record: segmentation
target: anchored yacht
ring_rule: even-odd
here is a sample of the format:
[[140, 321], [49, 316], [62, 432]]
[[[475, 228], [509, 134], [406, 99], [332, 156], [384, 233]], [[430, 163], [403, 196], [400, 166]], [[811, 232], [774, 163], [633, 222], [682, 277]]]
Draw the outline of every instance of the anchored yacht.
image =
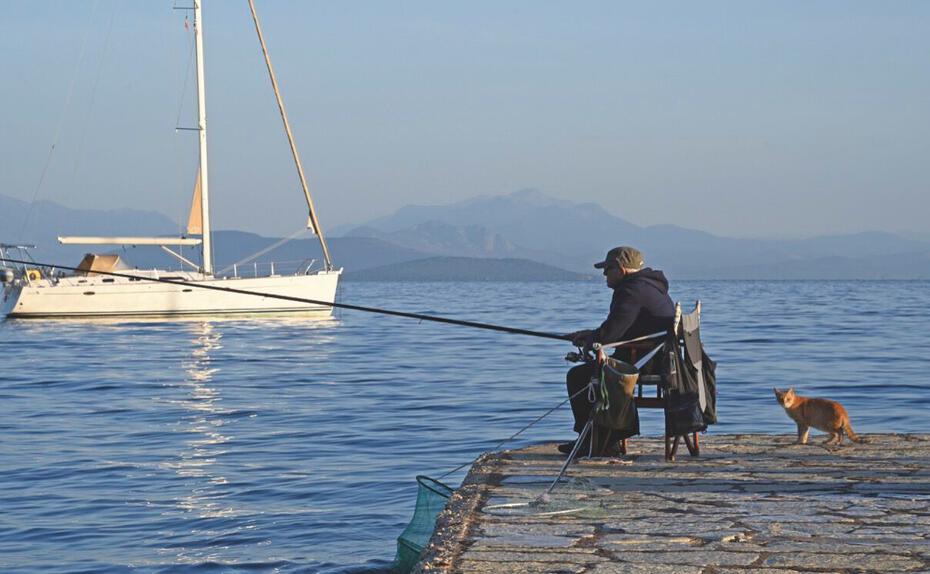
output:
[[[269, 275], [252, 277], [224, 277], [215, 274], [211, 241], [202, 23], [201, 0], [193, 0], [193, 29], [195, 44], [198, 124], [194, 129], [199, 132], [199, 163], [186, 237], [58, 237], [61, 244], [114, 245], [156, 245], [190, 269], [180, 271], [131, 269], [118, 255], [88, 253], [73, 272], [67, 273], [34, 265], [11, 263], [9, 258], [27, 262], [29, 245], [0, 244], [0, 315], [12, 318], [48, 318], [302, 313], [330, 315], [337, 285], [342, 269], [334, 267], [319, 223], [265, 44], [253, 0], [248, 2], [309, 212], [307, 227], [318, 236], [323, 256], [322, 269], [311, 270], [312, 263], [301, 267], [293, 274], [275, 274], [273, 264]], [[200, 247], [202, 263], [196, 264], [174, 249], [180, 246]], [[312, 300], [316, 303], [290, 301], [269, 297], [261, 297], [262, 293]], [[228, 292], [223, 287], [253, 293]]]

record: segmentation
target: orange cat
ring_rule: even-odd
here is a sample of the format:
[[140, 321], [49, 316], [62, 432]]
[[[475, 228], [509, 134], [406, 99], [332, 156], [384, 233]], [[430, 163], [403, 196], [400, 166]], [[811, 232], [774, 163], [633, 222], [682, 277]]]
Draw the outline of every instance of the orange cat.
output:
[[783, 407], [790, 418], [796, 422], [798, 435], [797, 444], [806, 444], [810, 427], [830, 433], [830, 437], [826, 440], [824, 444], [841, 444], [844, 432], [853, 442], [864, 442], [852, 430], [847, 412], [842, 405], [834, 401], [820, 398], [810, 398], [797, 395], [792, 387], [786, 391], [782, 391], [774, 389], [777, 401]]

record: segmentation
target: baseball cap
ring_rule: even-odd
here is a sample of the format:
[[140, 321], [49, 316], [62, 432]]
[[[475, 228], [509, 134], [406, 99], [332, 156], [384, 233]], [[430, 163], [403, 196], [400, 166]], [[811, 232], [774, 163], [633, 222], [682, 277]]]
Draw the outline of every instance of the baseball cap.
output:
[[594, 264], [594, 267], [600, 269], [604, 268], [610, 264], [615, 263], [628, 269], [639, 270], [645, 265], [642, 253], [638, 250], [629, 246], [621, 246], [611, 249], [606, 255], [605, 260]]

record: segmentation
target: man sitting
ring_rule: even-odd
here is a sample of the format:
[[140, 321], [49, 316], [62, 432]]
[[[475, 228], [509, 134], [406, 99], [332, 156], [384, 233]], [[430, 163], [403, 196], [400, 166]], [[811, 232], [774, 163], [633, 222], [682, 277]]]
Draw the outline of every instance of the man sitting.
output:
[[[622, 246], [610, 250], [603, 261], [596, 263], [593, 267], [602, 269], [606, 279], [606, 286], [614, 290], [608, 316], [597, 329], [579, 331], [569, 334], [574, 345], [588, 349], [595, 343], [606, 344], [635, 338], [667, 330], [673, 326], [675, 310], [674, 305], [668, 294], [668, 282], [662, 272], [645, 267], [642, 254], [634, 247]], [[574, 431], [580, 433], [589, 419], [594, 404], [588, 398], [588, 394], [583, 392], [574, 396], [587, 386], [590, 379], [597, 374], [597, 365], [588, 363], [572, 367], [567, 374], [567, 385], [574, 418]], [[560, 452], [570, 454], [575, 441], [559, 445]], [[618, 348], [613, 357], [623, 360], [629, 360], [629, 355]], [[617, 441], [624, 437], [608, 437], [608, 444], [615, 450]]]

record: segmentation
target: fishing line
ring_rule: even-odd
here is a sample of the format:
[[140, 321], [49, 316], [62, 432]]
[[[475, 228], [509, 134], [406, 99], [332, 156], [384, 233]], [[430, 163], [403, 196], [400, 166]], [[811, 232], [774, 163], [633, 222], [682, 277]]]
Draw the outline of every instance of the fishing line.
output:
[[[500, 442], [488, 452], [496, 452], [504, 445], [512, 441], [518, 436], [567, 403], [589, 389], [585, 387], [562, 401], [541, 415], [512, 435]], [[483, 454], [439, 476], [436, 480], [441, 480], [458, 471], [476, 462]]]
[[[565, 341], [572, 340], [569, 335], [544, 332], [510, 327], [486, 323], [454, 319], [417, 313], [398, 311], [380, 308], [325, 301], [279, 294], [258, 292], [234, 288], [200, 284], [196, 282], [150, 277], [138, 276], [129, 274], [94, 270], [94, 274], [169, 284], [187, 287], [193, 287], [231, 293], [255, 296], [295, 302], [321, 305], [334, 308], [344, 309], [416, 319], [508, 333]], [[77, 272], [86, 271], [73, 267], [7, 258], [2, 261], [52, 269], [60, 269]]]

